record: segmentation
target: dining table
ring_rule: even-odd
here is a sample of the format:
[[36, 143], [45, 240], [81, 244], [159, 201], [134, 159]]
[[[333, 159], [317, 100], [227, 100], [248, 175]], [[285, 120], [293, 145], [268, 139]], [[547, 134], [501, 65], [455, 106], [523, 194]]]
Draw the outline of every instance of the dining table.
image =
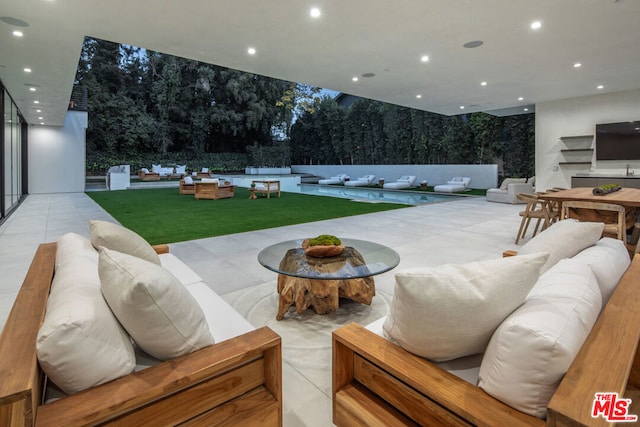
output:
[[539, 199], [558, 202], [561, 211], [561, 204], [565, 201], [583, 201], [614, 204], [621, 205], [626, 209], [640, 207], [640, 189], [632, 188], [622, 188], [617, 191], [602, 195], [594, 195], [592, 187], [579, 187], [575, 188], [567, 189], [539, 194]]
[[[593, 194], [593, 187], [577, 187], [551, 192], [539, 193], [539, 199], [551, 202], [555, 202], [558, 204], [557, 211], [562, 213], [562, 204], [566, 201], [581, 201], [622, 205], [625, 209], [626, 227], [627, 231], [637, 223], [636, 218], [637, 208], [640, 208], [640, 189], [632, 188], [621, 188], [620, 190], [605, 194]], [[636, 231], [634, 227], [634, 233], [631, 238], [636, 239]]]

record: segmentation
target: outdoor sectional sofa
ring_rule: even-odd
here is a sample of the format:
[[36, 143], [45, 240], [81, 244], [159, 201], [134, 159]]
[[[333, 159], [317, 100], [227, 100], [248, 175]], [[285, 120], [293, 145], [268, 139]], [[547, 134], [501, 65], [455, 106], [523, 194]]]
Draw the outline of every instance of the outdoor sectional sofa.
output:
[[[256, 329], [204, 283], [197, 274], [169, 252], [167, 245], [154, 246], [161, 265], [152, 266], [155, 272], [172, 278], [174, 286], [159, 293], [160, 297], [166, 293], [189, 294], [200, 308], [205, 318], [194, 329], [209, 332], [215, 343], [205, 343], [198, 349], [161, 361], [141, 351], [142, 339], [135, 338], [135, 357], [131, 363], [116, 363], [123, 352], [115, 339], [103, 339], [102, 333], [121, 319], [129, 333], [131, 320], [120, 316], [116, 322], [110, 318], [119, 306], [106, 296], [103, 258], [106, 254], [146, 266], [152, 262], [102, 247], [97, 252], [91, 244], [96, 242], [92, 231], [92, 240], [68, 232], [56, 242], [40, 244], [0, 337], [0, 426], [16, 426], [101, 425], [111, 423], [122, 425], [174, 425], [184, 423], [191, 425], [282, 425], [281, 339], [268, 327]], [[176, 306], [175, 322], [159, 330], [162, 337], [144, 345], [164, 349], [172, 339], [168, 331], [199, 311], [186, 310], [178, 299], [170, 297], [164, 313]], [[76, 311], [87, 301], [87, 295], [93, 295], [97, 314], [79, 316]], [[76, 313], [71, 321], [50, 329], [50, 322], [59, 314], [70, 316], [65, 310]], [[147, 333], [163, 322], [141, 321], [142, 332]], [[110, 240], [104, 235], [98, 242], [119, 247], [123, 239]], [[113, 376], [111, 364], [133, 372]], [[96, 341], [111, 349], [95, 351]], [[101, 290], [109, 304], [100, 303]], [[44, 371], [56, 376], [56, 385]], [[65, 298], [59, 298], [70, 289], [72, 293]], [[192, 345], [196, 339], [192, 338], [184, 345]], [[67, 347], [80, 343], [74, 350]], [[60, 390], [74, 389], [66, 394]], [[112, 314], [100, 317], [106, 311]], [[134, 318], [144, 315], [140, 311]], [[107, 281], [115, 278], [107, 275]]]
[[486, 195], [486, 200], [492, 202], [515, 204], [526, 203], [526, 202], [518, 198], [516, 194], [521, 193], [532, 194], [534, 191], [532, 184], [528, 183], [526, 179], [512, 178], [506, 178], [501, 184], [499, 188], [492, 188], [487, 190]]
[[[636, 356], [640, 334], [640, 255], [631, 262], [623, 242], [613, 239], [604, 238], [578, 251], [552, 248], [544, 268], [523, 303], [504, 319], [493, 332], [484, 353], [448, 361], [434, 362], [408, 351], [387, 337], [389, 324], [385, 318], [365, 328], [354, 323], [333, 332], [333, 419], [336, 426], [359, 425], [408, 425], [563, 426], [608, 426], [607, 414], [613, 416], [613, 393], [617, 393], [618, 407], [630, 416], [639, 415], [640, 391], [640, 359]], [[524, 246], [515, 258], [531, 256], [544, 247], [537, 238], [551, 245], [566, 236], [558, 235], [553, 239], [554, 225]], [[608, 398], [598, 398], [596, 393], [607, 393]], [[429, 325], [421, 324], [421, 330], [429, 332]], [[514, 251], [506, 251], [505, 256], [516, 255]], [[576, 241], [581, 236], [575, 235], [570, 240]]]

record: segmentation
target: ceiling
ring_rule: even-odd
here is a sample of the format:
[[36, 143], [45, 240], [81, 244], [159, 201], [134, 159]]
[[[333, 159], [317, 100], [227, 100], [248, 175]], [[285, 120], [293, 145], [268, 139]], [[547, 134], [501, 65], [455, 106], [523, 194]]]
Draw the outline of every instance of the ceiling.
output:
[[[102, 2], [82, 0], [4, 0], [0, 12], [0, 77], [29, 123], [63, 126], [84, 35], [127, 44], [277, 78], [309, 84], [354, 95], [448, 115], [480, 111], [499, 115], [523, 113], [525, 106], [534, 107], [536, 103], [640, 88], [640, 0], [276, 0], [111, 0]], [[322, 13], [317, 19], [310, 16], [311, 7], [318, 7]], [[464, 48], [465, 42], [483, 41], [480, 47]], [[529, 27], [536, 19], [543, 24], [537, 31]], [[15, 29], [23, 32], [22, 38], [11, 35]], [[253, 56], [247, 53], [249, 47], [257, 50]], [[426, 63], [420, 60], [425, 54], [430, 58]]]

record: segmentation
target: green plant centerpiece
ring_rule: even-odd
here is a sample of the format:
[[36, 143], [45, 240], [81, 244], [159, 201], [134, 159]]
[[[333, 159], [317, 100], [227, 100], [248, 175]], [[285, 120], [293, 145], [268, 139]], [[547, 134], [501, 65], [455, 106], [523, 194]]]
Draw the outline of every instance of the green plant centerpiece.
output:
[[591, 192], [595, 195], [603, 195], [611, 193], [619, 190], [622, 188], [619, 184], [615, 183], [611, 183], [613, 184], [606, 184], [595, 187]]
[[342, 253], [344, 246], [339, 238], [335, 236], [326, 234], [323, 234], [316, 237], [305, 239], [302, 244], [302, 247], [306, 255], [317, 257], [327, 257], [336, 256]]

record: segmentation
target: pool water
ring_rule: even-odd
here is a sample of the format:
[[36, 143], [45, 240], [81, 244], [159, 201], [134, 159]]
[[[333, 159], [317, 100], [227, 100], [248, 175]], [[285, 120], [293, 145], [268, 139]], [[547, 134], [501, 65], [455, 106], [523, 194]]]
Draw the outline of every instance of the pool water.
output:
[[300, 193], [304, 194], [325, 196], [349, 199], [357, 201], [362, 201], [378, 203], [393, 203], [411, 205], [417, 205], [457, 200], [465, 196], [453, 195], [438, 195], [413, 191], [398, 191], [356, 187], [330, 186], [322, 185], [301, 184], [298, 187]]

